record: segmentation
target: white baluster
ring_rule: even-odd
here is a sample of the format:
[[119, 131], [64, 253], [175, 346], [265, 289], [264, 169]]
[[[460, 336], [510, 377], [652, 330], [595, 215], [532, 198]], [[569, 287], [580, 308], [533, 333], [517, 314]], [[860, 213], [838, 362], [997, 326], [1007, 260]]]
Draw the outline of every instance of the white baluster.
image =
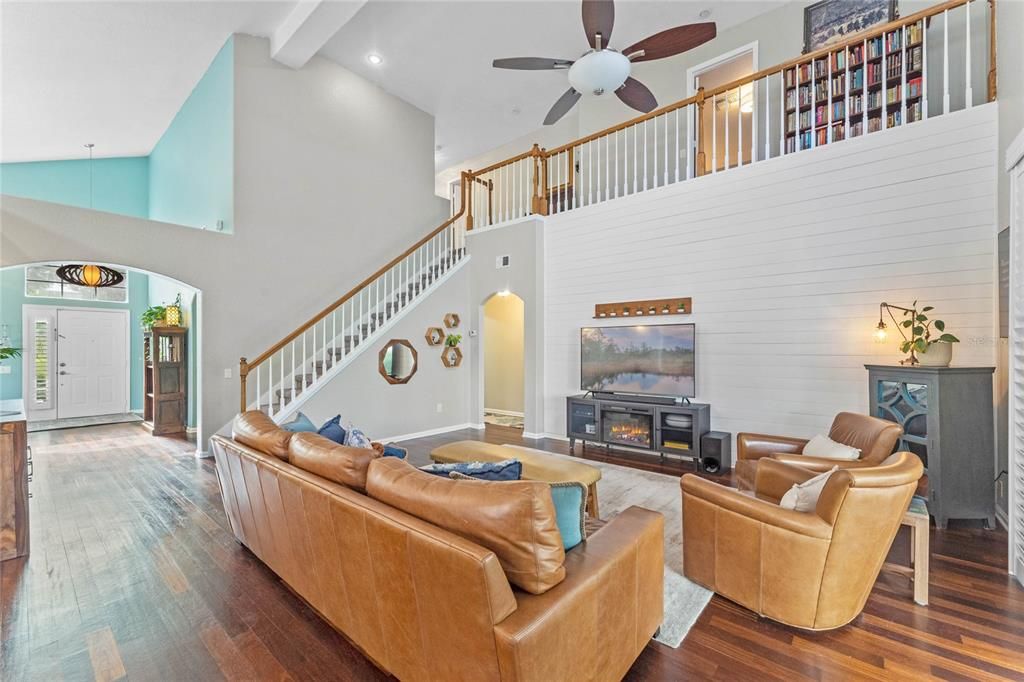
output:
[[597, 150], [595, 167], [596, 183], [596, 192], [597, 202], [603, 201], [602, 193], [601, 170], [601, 156], [600, 137], [590, 143], [596, 146]]
[[907, 73], [909, 66], [908, 58], [909, 54], [907, 48], [907, 33], [905, 25], [900, 28], [901, 38], [901, 77], [899, 107], [901, 124], [905, 125], [908, 123], [906, 102], [907, 94]]
[[[770, 150], [770, 104], [769, 100], [770, 96], [770, 75], [765, 77], [763, 90], [765, 94], [764, 103], [765, 118], [764, 135], [764, 160], [771, 159]], [[753, 127], [757, 127], [756, 115], [755, 115]]]
[[280, 364], [279, 371], [279, 388], [280, 390], [278, 398], [279, 402], [279, 411], [284, 409], [284, 405], [283, 388], [285, 387], [284, 360], [284, 349], [282, 348], [280, 352], [281, 356], [279, 364]]
[[261, 386], [261, 373], [262, 365], [256, 367], [256, 403], [257, 409], [261, 409], [262, 405]]
[[675, 109], [675, 133], [674, 152], [675, 178], [675, 182], [680, 182], [680, 171], [679, 160], [681, 155], [680, 140], [680, 114], [682, 107]]
[[743, 166], [743, 153], [744, 149], [743, 142], [743, 124], [742, 101], [742, 95], [743, 93], [742, 86], [737, 89], [738, 101], [737, 112], [738, 133], [737, 138], [737, 166]]
[[638, 161], [639, 139], [638, 140], [639, 132], [639, 124], [635, 124], [633, 127], [634, 131], [634, 144], [633, 167], [633, 194], [637, 193], [638, 189], [639, 166]]
[[614, 139], [614, 180], [612, 189], [613, 197], [617, 198], [619, 196], [619, 158], [618, 149], [619, 151], [620, 130], [618, 130], [613, 133]]
[[868, 116], [869, 105], [868, 98], [868, 90], [869, 92], [867, 65], [868, 61], [867, 38], [863, 43], [863, 48], [861, 64], [862, 70], [862, 89], [861, 93], [862, 97], [862, 135], [866, 135], [869, 131]]
[[[304, 369], [307, 365], [306, 333], [305, 331], [304, 331], [302, 335], [302, 366]], [[303, 370], [301, 377], [302, 379], [302, 385], [304, 390], [308, 388], [307, 381], [307, 373]], [[314, 328], [315, 330], [315, 323]]]
[[648, 183], [648, 160], [647, 127], [647, 118], [643, 122], [643, 189], [647, 190], [649, 186]]
[[949, 23], [948, 10], [944, 10], [943, 15], [943, 114], [948, 114], [950, 110], [949, 75], [949, 38], [948, 34], [949, 28]]
[[[966, 33], [965, 52], [966, 56], [965, 75], [965, 108], [973, 108], [972, 68], [971, 27], [971, 3], [969, 2], [963, 5], [966, 19]], [[1016, 78], [1021, 78], [1020, 71]], [[1016, 40], [1020, 40], [1019, 34]]]
[[669, 114], [667, 113], [662, 116], [663, 120], [664, 128], [663, 153], [664, 160], [663, 175], [663, 185], [667, 185], [669, 182], [669, 170], [670, 162], [668, 150], [669, 130]]
[[880, 63], [882, 76], [881, 87], [882, 103], [881, 126], [882, 130], [889, 128], [887, 115], [888, 111], [888, 59], [887, 38], [889, 33], [883, 33], [882, 38], [882, 58]]
[[[690, 127], [688, 123], [687, 130], [686, 150], [687, 152], [685, 158], [685, 170], [683, 176], [684, 179], [688, 179], [692, 178], [692, 169], [691, 160], [692, 146], [689, 141], [690, 135]], [[691, 108], [691, 104], [686, 106], [688, 114], [687, 120], [690, 121], [694, 120], [693, 112], [695, 108]]]
[[[779, 145], [780, 155], [784, 155], [787, 153], [786, 148], [786, 88], [785, 70], [780, 71], [780, 146]], [[794, 68], [794, 78], [796, 77], [795, 66]], [[797, 117], [799, 115], [797, 110]]]
[[593, 152], [592, 141], [588, 141], [587, 146], [588, 190], [587, 189], [588, 196], [588, 201], [587, 205], [593, 204], [594, 202], [593, 161]]
[[922, 57], [922, 75], [921, 98], [921, 110], [922, 119], [927, 119], [929, 114], [928, 109], [928, 68], [927, 29], [926, 22], [922, 19], [922, 45], [921, 49]]
[[717, 173], [717, 105], [717, 93], [712, 97], [711, 106], [712, 128], [711, 138], [712, 136], [712, 174]]
[[612, 199], [612, 190], [609, 186], [611, 182], [611, 171], [610, 162], [611, 156], [610, 149], [611, 135], [607, 135], [605, 138], [605, 176], [603, 184], [603, 188], [606, 199]]
[[[657, 116], [651, 120], [652, 126], [653, 150], [653, 160], [652, 187], [658, 187], [658, 144], [657, 135], [658, 131], [657, 122]], [[646, 136], [645, 138], [645, 146], [646, 144]]]
[[724, 152], [724, 167], [726, 171], [731, 168], [730, 150], [730, 121], [729, 117], [730, 109], [730, 99], [728, 90], [725, 94], [725, 108], [723, 120], [724, 122], [724, 143], [725, 147]]
[[273, 417], [274, 413], [274, 402], [275, 404], [273, 393], [273, 354], [268, 360], [268, 384], [267, 407], [268, 416]]

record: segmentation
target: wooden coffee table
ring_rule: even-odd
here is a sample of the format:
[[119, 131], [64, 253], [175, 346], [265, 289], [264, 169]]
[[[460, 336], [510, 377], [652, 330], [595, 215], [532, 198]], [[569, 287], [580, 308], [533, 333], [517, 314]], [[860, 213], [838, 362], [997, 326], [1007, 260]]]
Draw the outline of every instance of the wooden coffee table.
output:
[[587, 487], [587, 515], [598, 520], [599, 514], [597, 483], [601, 477], [601, 470], [593, 466], [525, 448], [507, 447], [484, 442], [467, 440], [451, 443], [437, 447], [430, 454], [431, 459], [438, 463], [460, 463], [476, 461], [492, 462], [513, 459], [519, 460], [523, 466], [522, 475], [524, 479], [553, 483], [564, 482], [579, 482]]

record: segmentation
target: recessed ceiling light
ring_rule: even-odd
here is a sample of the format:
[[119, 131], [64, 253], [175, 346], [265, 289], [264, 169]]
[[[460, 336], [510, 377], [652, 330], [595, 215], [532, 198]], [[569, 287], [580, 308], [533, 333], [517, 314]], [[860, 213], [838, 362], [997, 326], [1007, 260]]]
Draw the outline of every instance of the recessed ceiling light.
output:
[[709, 9], [705, 9], [700, 11], [699, 16], [700, 18], [704, 19], [708, 18], [711, 14], [711, 10]]
[[379, 54], [375, 53], [371, 53], [366, 56], [366, 60], [372, 65], [377, 66], [383, 64], [383, 58]]
[[519, 106], [513, 106], [510, 112], [514, 115], [518, 115], [522, 112]]

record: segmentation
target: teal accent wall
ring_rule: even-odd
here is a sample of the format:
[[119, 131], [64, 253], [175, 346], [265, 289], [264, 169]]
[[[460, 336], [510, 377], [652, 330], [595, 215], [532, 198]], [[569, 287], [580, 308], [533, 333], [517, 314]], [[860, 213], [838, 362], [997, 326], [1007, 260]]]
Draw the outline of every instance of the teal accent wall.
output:
[[[130, 271], [128, 275], [128, 290], [129, 302], [125, 304], [96, 301], [85, 301], [32, 297], [25, 297], [24, 267], [11, 267], [0, 270], [0, 323], [7, 325], [13, 347], [23, 348], [22, 329], [22, 305], [44, 305], [70, 308], [85, 307], [129, 310], [131, 339], [130, 348], [130, 409], [142, 410], [142, 366], [143, 348], [140, 321], [141, 314], [149, 305], [149, 278], [147, 274]], [[22, 398], [22, 358], [0, 362], [11, 367], [11, 374], [0, 374], [0, 400]]]
[[[90, 160], [83, 159], [0, 164], [0, 193], [86, 208], [90, 208]], [[149, 157], [96, 158], [92, 163], [92, 209], [144, 218], [149, 216]]]
[[234, 139], [234, 40], [232, 36], [224, 45], [180, 109], [151, 153], [149, 164], [149, 219], [217, 230], [219, 221], [223, 221], [223, 232], [233, 232]]

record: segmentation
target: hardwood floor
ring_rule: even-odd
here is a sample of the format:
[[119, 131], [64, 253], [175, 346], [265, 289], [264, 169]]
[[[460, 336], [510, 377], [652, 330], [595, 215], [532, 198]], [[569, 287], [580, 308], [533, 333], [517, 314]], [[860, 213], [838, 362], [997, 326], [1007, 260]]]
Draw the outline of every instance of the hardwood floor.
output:
[[[290, 679], [378, 680], [388, 679], [287, 589], [268, 569], [233, 539], [223, 515], [212, 460], [195, 460], [190, 442], [152, 437], [135, 425], [125, 424], [30, 434], [35, 464], [30, 558], [0, 563], [0, 680], [157, 679], [161, 680]], [[719, 597], [715, 597], [678, 650], [651, 643], [629, 673], [628, 680], [736, 679], [1024, 679], [1024, 593], [1005, 575], [1006, 533], [954, 525], [947, 532], [932, 531], [931, 606], [914, 605], [908, 580], [894, 574], [882, 574], [862, 615], [850, 626], [828, 633], [807, 633], [768, 622]], [[474, 438], [495, 442], [520, 442], [519, 430], [492, 426], [484, 432], [463, 431], [407, 442], [413, 463], [425, 462], [430, 449], [443, 442]], [[679, 476], [689, 467], [664, 465], [654, 457], [639, 466]], [[524, 441], [529, 446], [566, 453], [567, 442]], [[588, 449], [587, 457], [622, 463], [622, 459]], [[894, 554], [908, 551], [903, 540], [898, 540]]]

